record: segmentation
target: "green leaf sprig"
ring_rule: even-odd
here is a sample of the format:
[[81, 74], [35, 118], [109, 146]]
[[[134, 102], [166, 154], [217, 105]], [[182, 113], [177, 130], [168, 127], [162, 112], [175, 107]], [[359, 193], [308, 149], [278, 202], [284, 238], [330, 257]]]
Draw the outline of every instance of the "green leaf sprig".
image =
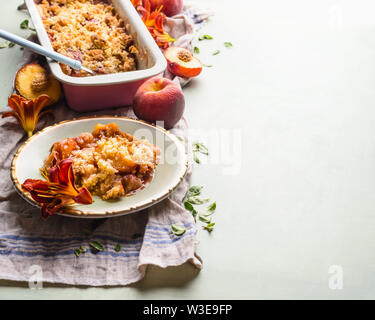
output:
[[197, 196], [201, 194], [201, 190], [203, 189], [203, 186], [191, 186], [188, 190], [187, 195], [186, 193], [186, 198], [193, 196]]
[[203, 154], [207, 155], [209, 154], [208, 149], [203, 143], [194, 142], [193, 145], [193, 152], [199, 152]]
[[22, 29], [26, 29], [27, 31], [27, 29], [35, 32], [36, 30], [33, 28], [29, 26], [29, 20], [25, 19], [27, 20], [23, 20], [20, 24], [20, 28]]
[[6, 40], [6, 41], [1, 42], [0, 45], [0, 49], [9, 48], [11, 48], [15, 46], [15, 43], [11, 42]]
[[98, 251], [104, 251], [104, 246], [98, 241], [94, 240], [94, 241], [89, 242], [89, 245], [93, 248]]
[[197, 212], [194, 208], [194, 207], [190, 202], [186, 201], [184, 203], [185, 208], [189, 211], [190, 211], [193, 217], [194, 217], [194, 221], [196, 222]]
[[203, 35], [198, 38], [199, 41], [207, 40], [211, 40], [214, 38], [212, 36], [205, 34], [207, 35]]
[[[35, 29], [29, 26], [29, 21], [27, 18], [20, 23], [20, 28], [26, 30], [30, 30], [34, 32], [36, 31]], [[15, 43], [8, 41], [4, 41], [0, 43], [0, 49], [9, 48], [11, 48], [15, 46]], [[22, 50], [23, 50], [23, 47], [19, 48]]]
[[210, 199], [208, 198], [203, 198], [200, 196], [192, 196], [188, 198], [188, 202], [191, 204], [199, 205], [209, 202]]
[[87, 250], [85, 246], [80, 246], [79, 248], [75, 249], [74, 250], [75, 255], [78, 257], [83, 253], [85, 253]]
[[186, 232], [186, 228], [181, 226], [175, 225], [177, 224], [172, 224], [171, 227], [171, 231], [177, 236], [181, 236]]
[[203, 228], [210, 232], [212, 232], [213, 228], [215, 224], [216, 223], [210, 223], [205, 226]]
[[[207, 35], [202, 35], [198, 37], [199, 42], [200, 41], [207, 40], [212, 40], [213, 38], [212, 36], [205, 34]], [[225, 48], [229, 48], [233, 47], [233, 44], [231, 42], [227, 41], [226, 41], [223, 43]], [[199, 54], [200, 53], [200, 49], [199, 48], [195, 46], [193, 49], [195, 54]], [[212, 53], [213, 57], [214, 55], [218, 55], [221, 51], [220, 50], [216, 50]], [[203, 64], [203, 66], [209, 68], [213, 67], [213, 65], [209, 64]]]
[[200, 153], [208, 156], [209, 154], [208, 148], [202, 143], [194, 142], [192, 145], [193, 157], [194, 161], [199, 164], [200, 162], [200, 160], [198, 156], [198, 153]]
[[184, 204], [185, 208], [190, 211], [194, 218], [195, 222], [197, 217], [201, 221], [208, 224], [203, 228], [211, 232], [215, 223], [212, 223], [212, 219], [211, 215], [215, 212], [216, 208], [216, 202], [211, 203], [211, 204], [204, 208], [199, 210], [195, 209], [194, 205], [201, 205], [210, 201], [210, 199], [201, 197], [202, 186], [191, 186], [188, 191], [185, 197]]

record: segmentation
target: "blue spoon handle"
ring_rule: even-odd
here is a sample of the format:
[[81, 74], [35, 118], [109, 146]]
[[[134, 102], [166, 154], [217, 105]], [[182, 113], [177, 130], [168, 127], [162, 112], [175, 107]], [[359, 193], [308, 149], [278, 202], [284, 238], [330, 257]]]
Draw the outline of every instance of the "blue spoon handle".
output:
[[48, 57], [54, 60], [62, 63], [69, 66], [74, 69], [79, 70], [83, 67], [80, 61], [67, 57], [54, 51], [49, 50], [45, 48], [40, 45], [33, 42], [25, 39], [16, 35], [0, 29], [0, 37], [17, 44], [23, 47], [25, 47], [35, 52]]

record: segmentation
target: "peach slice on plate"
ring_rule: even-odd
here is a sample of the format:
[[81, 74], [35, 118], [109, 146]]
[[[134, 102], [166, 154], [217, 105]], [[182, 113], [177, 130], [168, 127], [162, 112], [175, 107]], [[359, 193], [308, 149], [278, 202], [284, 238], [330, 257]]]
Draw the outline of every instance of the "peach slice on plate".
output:
[[16, 90], [20, 95], [29, 100], [35, 100], [39, 95], [45, 94], [49, 96], [51, 100], [49, 105], [56, 103], [60, 99], [61, 93], [61, 88], [59, 82], [52, 76], [54, 75], [48, 73], [47, 70], [38, 64], [34, 63], [31, 63], [24, 66], [20, 69], [18, 71], [15, 78], [15, 86]]
[[178, 47], [170, 47], [164, 51], [164, 55], [167, 60], [168, 64], [167, 68], [174, 75], [187, 78], [194, 77], [200, 74], [202, 70], [202, 64], [198, 58], [194, 57], [192, 53], [188, 50], [184, 48]]

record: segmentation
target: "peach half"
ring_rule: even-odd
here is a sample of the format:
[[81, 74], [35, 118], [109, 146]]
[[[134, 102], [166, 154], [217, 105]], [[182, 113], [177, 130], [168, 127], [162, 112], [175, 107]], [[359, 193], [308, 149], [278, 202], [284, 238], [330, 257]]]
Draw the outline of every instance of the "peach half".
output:
[[184, 48], [178, 47], [170, 47], [164, 51], [164, 55], [168, 63], [167, 67], [170, 72], [175, 75], [186, 78], [194, 77], [200, 74], [202, 70], [202, 64], [198, 58], [194, 57], [192, 53], [188, 50]]
[[31, 63], [26, 65], [19, 69], [16, 75], [15, 80], [15, 86], [16, 90], [20, 95], [29, 100], [33, 100], [44, 93], [50, 97], [50, 101], [49, 105], [56, 103], [60, 99], [61, 93], [61, 88], [59, 82], [52, 76], [54, 75], [48, 73], [47, 70], [38, 64], [35, 63]]

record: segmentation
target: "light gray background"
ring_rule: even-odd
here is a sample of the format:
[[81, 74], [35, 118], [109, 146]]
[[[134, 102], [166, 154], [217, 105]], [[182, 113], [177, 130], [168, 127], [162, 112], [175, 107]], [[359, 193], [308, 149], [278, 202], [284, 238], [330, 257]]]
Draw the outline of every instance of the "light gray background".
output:
[[[236, 175], [225, 175], [220, 164], [204, 164], [194, 169], [193, 183], [205, 185], [205, 194], [217, 200], [218, 208], [214, 218], [217, 224], [215, 231], [210, 234], [203, 230], [198, 233], [199, 244], [198, 251], [204, 260], [204, 269], [199, 273], [190, 265], [164, 269], [150, 268], [145, 279], [133, 286], [121, 288], [77, 288], [47, 285], [41, 290], [30, 290], [25, 283], [0, 281], [0, 298], [66, 299], [175, 299], [228, 298], [261, 299], [266, 298], [297, 299], [374, 298], [375, 272], [375, 196], [375, 1], [294, 0], [200, 1], [201, 5], [211, 8], [217, 13], [199, 34], [211, 34], [215, 40], [199, 42], [201, 61], [214, 66], [207, 69], [184, 90], [187, 103], [186, 116], [192, 128], [219, 131], [227, 128], [230, 135], [238, 128], [241, 133], [241, 172]], [[11, 82], [22, 51], [17, 47], [0, 50], [0, 99], [2, 108], [6, 107], [6, 99], [11, 90]], [[21, 35], [28, 34], [18, 26], [26, 14], [15, 11], [19, 1], [1, 0], [0, 27]], [[330, 265], [341, 265], [344, 271], [343, 290], [331, 290], [328, 286]], [[231, 41], [234, 46], [230, 50], [223, 47], [223, 41]], [[210, 55], [217, 49], [222, 50], [218, 56]]]

